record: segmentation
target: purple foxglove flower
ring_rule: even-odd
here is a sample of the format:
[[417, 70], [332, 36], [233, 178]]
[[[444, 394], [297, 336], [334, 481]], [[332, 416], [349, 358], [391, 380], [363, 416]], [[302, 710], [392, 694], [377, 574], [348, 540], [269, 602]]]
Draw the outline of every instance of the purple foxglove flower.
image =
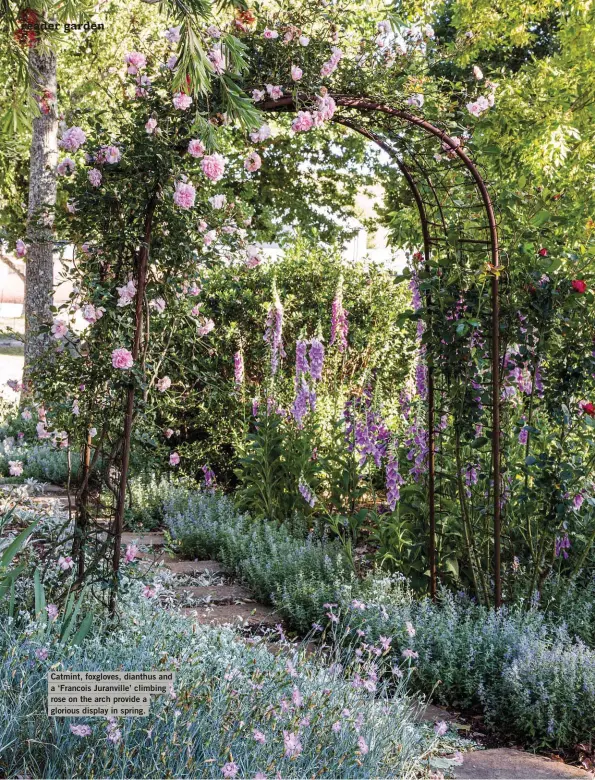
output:
[[243, 356], [241, 351], [237, 351], [234, 355], [234, 380], [236, 385], [240, 385], [243, 384], [244, 378], [244, 365]]
[[310, 376], [316, 381], [320, 381], [322, 378], [322, 374], [324, 358], [324, 346], [321, 340], [317, 338], [313, 338], [310, 343], [309, 359], [310, 361]]
[[343, 307], [343, 280], [340, 278], [332, 305], [331, 320], [331, 334], [329, 342], [329, 347], [338, 341], [338, 347], [340, 352], [344, 352], [348, 347], [347, 337], [349, 329], [348, 324], [348, 314]]
[[303, 478], [300, 478], [298, 485], [299, 491], [303, 498], [310, 506], [310, 507], [314, 507], [317, 500], [314, 494]]
[[284, 311], [275, 284], [273, 287], [273, 302], [268, 311], [265, 329], [265, 333], [263, 337], [264, 341], [268, 343], [271, 351], [271, 372], [273, 376], [277, 373], [280, 358], [287, 356], [283, 348], [282, 337], [282, 332]]

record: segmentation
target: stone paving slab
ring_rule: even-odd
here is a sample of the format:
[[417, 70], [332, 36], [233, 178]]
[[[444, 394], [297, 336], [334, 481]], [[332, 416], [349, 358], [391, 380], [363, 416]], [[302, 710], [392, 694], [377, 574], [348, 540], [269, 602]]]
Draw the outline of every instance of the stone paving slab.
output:
[[253, 600], [252, 594], [245, 588], [239, 585], [218, 585], [216, 586], [182, 586], [174, 589], [175, 596], [183, 598], [184, 596], [196, 599], [202, 599], [214, 604], [232, 604], [237, 601]]
[[570, 778], [581, 778], [585, 780], [592, 778], [591, 773], [577, 767], [554, 761], [522, 751], [508, 748], [493, 749], [464, 753], [463, 765], [454, 768], [455, 778], [459, 780], [566, 780]]
[[256, 604], [240, 604], [236, 605], [218, 605], [210, 609], [202, 607], [188, 607], [180, 609], [180, 613], [202, 624], [219, 626], [230, 625], [249, 627], [265, 626], [270, 627], [277, 625], [280, 621], [279, 617], [272, 609]]
[[413, 718], [415, 722], [438, 722], [442, 721], [447, 722], [453, 722], [457, 720], [456, 715], [442, 708], [432, 704], [428, 704], [420, 703], [418, 707], [414, 708], [413, 713]]
[[194, 575], [195, 576], [203, 574], [219, 574], [226, 573], [225, 567], [217, 561], [190, 561], [164, 556], [156, 559], [158, 563], [162, 562], [166, 568], [176, 574]]
[[152, 547], [159, 546], [163, 546], [165, 543], [165, 539], [163, 533], [159, 532], [122, 532], [121, 542], [124, 546], [135, 542], [139, 545]]

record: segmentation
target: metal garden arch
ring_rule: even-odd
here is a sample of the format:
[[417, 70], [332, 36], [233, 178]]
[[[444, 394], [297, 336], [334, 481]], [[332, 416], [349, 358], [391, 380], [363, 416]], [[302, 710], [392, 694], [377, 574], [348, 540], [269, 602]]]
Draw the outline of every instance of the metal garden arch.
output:
[[[345, 111], [344, 116], [336, 112], [331, 121], [349, 128], [374, 142], [394, 160], [410, 189], [418, 211], [422, 229], [425, 265], [428, 272], [431, 255], [435, 249], [452, 241], [453, 213], [459, 222], [456, 242], [488, 264], [491, 278], [491, 445], [493, 492], [494, 602], [497, 609], [502, 604], [501, 570], [501, 468], [500, 445], [500, 340], [499, 279], [500, 267], [497, 223], [494, 209], [486, 184], [477, 167], [462, 147], [461, 141], [420, 116], [371, 98], [332, 93], [336, 105]], [[436, 541], [436, 496], [435, 475], [436, 436], [435, 381], [432, 355], [428, 355], [428, 481], [430, 589], [433, 598], [437, 594]], [[278, 112], [295, 112], [306, 104], [316, 102], [309, 95], [299, 95], [299, 104], [290, 96], [264, 101], [257, 106], [263, 111]], [[412, 138], [422, 142], [422, 150], [412, 150]], [[463, 228], [458, 217], [465, 210], [465, 219]], [[428, 291], [426, 301], [429, 311], [431, 300]]]

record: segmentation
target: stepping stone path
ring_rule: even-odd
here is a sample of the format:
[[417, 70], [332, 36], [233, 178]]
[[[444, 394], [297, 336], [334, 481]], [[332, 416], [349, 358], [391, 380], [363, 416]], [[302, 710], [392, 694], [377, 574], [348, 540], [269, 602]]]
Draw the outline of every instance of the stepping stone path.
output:
[[572, 778], [592, 778], [593, 774], [582, 769], [519, 750], [507, 748], [499, 748], [482, 751], [475, 751], [464, 754], [463, 764], [455, 769], [455, 779], [460, 780], [566, 780]]
[[[253, 631], [262, 628], [272, 628], [280, 622], [274, 610], [255, 602], [249, 590], [237, 584], [232, 583], [199, 585], [181, 583], [173, 587], [174, 604], [176, 602], [180, 613], [201, 624], [222, 626], [231, 625]], [[226, 575], [226, 568], [216, 561], [188, 561], [169, 554], [164, 549], [165, 539], [163, 534], [154, 532], [148, 533], [134, 533], [127, 532], [122, 535], [122, 545], [126, 546], [134, 542], [140, 547], [148, 547], [147, 551], [141, 551], [138, 557], [152, 568], [161, 565], [175, 576], [190, 580], [207, 576]]]
[[[122, 535], [122, 546], [135, 542], [141, 549], [138, 558], [152, 570], [158, 565], [171, 573], [173, 601], [180, 613], [199, 624], [223, 626], [230, 625], [254, 632], [261, 628], [272, 628], [280, 622], [274, 610], [255, 602], [246, 588], [230, 581], [224, 566], [215, 561], [193, 561], [183, 560], [166, 552], [164, 535], [160, 532], [133, 533], [128, 531]], [[574, 779], [593, 780], [593, 774], [582, 769], [519, 750], [507, 748], [471, 751], [464, 754], [462, 764], [453, 768], [456, 780], [569, 780]], [[416, 722], [452, 722], [458, 720], [455, 714], [431, 704], [422, 705], [412, 713]], [[41, 503], [57, 498], [65, 511], [68, 507], [68, 496], [64, 489], [46, 484], [42, 493], [31, 496], [32, 502]], [[216, 583], [196, 585], [195, 581], [206, 578], [226, 579]], [[271, 652], [280, 652], [280, 645], [266, 643]]]

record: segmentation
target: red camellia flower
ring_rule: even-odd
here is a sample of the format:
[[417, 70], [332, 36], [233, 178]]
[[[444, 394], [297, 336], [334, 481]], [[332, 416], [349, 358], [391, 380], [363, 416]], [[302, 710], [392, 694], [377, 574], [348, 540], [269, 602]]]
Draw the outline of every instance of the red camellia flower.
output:
[[538, 251], [539, 256], [545, 257], [548, 256], [548, 252], [547, 248], [543, 247]]
[[595, 417], [595, 405], [591, 402], [583, 402], [581, 405], [582, 410], [587, 414], [592, 417]]
[[587, 287], [586, 282], [583, 280], [573, 280], [571, 284], [572, 284], [572, 288], [578, 293], [582, 293], [581, 294], [585, 292]]

